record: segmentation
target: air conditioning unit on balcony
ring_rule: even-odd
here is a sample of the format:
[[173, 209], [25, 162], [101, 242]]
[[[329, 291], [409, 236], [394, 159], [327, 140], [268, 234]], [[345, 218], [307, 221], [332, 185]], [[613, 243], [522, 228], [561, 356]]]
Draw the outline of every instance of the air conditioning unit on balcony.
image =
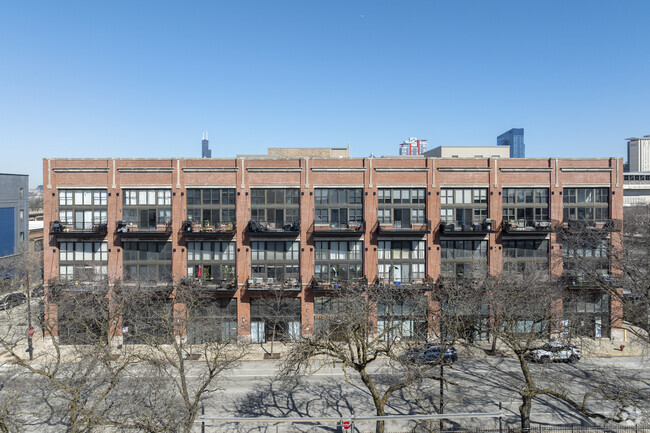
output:
[[536, 221], [534, 227], [537, 228], [542, 228], [547, 229], [551, 228], [551, 222], [549, 221], [538, 221], [537, 223]]
[[266, 284], [274, 284], [275, 282], [275, 278], [267, 278], [266, 282], [268, 283]]

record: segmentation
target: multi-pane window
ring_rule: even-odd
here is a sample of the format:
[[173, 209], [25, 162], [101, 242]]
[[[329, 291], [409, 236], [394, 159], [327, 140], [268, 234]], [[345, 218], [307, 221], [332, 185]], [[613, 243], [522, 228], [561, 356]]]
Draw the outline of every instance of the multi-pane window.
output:
[[235, 188], [228, 188], [222, 189], [214, 188], [212, 189], [187, 189], [187, 219], [204, 228], [218, 228], [219, 225], [227, 224], [235, 222]]
[[333, 228], [345, 228], [358, 225], [362, 222], [363, 217], [362, 212], [362, 188], [315, 188], [315, 224], [328, 225]]
[[572, 245], [564, 245], [562, 250], [563, 260], [563, 267], [565, 275], [575, 278], [577, 282], [584, 282], [590, 279], [598, 278], [604, 276], [609, 275], [609, 266], [608, 249], [609, 241], [605, 237], [604, 239], [586, 239], [578, 241]]
[[395, 228], [412, 228], [413, 225], [420, 225], [425, 224], [425, 188], [380, 188], [378, 191], [378, 220], [381, 225], [391, 225]]
[[563, 195], [563, 204], [564, 208], [563, 213], [564, 221], [575, 220], [598, 221], [606, 221], [609, 217], [609, 188], [591, 188], [564, 188]]
[[123, 191], [123, 220], [128, 224], [136, 226], [139, 229], [154, 230], [166, 227], [171, 223], [171, 190], [167, 189], [128, 189]]
[[536, 222], [549, 221], [549, 201], [548, 188], [503, 188], [503, 220], [519, 223], [523, 226], [532, 226]]
[[378, 273], [380, 281], [385, 282], [389, 282], [398, 284], [410, 282], [422, 281], [425, 276], [425, 242], [422, 240], [415, 241], [397, 240], [378, 241]]
[[299, 241], [254, 241], [251, 243], [252, 249], [252, 277], [255, 283], [283, 283], [287, 281], [297, 282], [299, 278]]
[[470, 278], [479, 276], [487, 271], [487, 240], [443, 240], [441, 243], [441, 276], [446, 277]]
[[61, 242], [59, 245], [59, 262], [60, 279], [70, 281], [97, 281], [107, 279], [107, 265], [108, 259], [107, 246], [107, 242]]
[[280, 297], [272, 297], [268, 298], [251, 298], [250, 303], [251, 327], [251, 339], [252, 343], [265, 343], [269, 340], [282, 341], [290, 341], [299, 338], [301, 334], [301, 310], [300, 299], [296, 298]]
[[187, 276], [194, 279], [209, 282], [231, 282], [235, 277], [235, 242], [221, 241], [205, 241], [201, 242], [188, 242], [187, 247]]
[[280, 229], [287, 225], [291, 225], [300, 220], [299, 195], [299, 188], [287, 188], [285, 189], [251, 189], [251, 219], [271, 229]]
[[609, 296], [601, 292], [581, 292], [571, 291], [566, 294], [563, 304], [563, 310], [565, 317], [564, 324], [568, 329], [565, 330], [576, 336], [585, 336], [594, 338], [609, 337], [610, 331]]
[[426, 302], [426, 298], [419, 296], [414, 296], [413, 299], [386, 299], [378, 302], [377, 309], [377, 332], [381, 339], [387, 341], [426, 340], [428, 328]]
[[459, 227], [466, 225], [481, 223], [488, 217], [487, 196], [487, 188], [466, 188], [462, 189], [458, 188], [441, 188], [441, 220], [443, 223], [454, 224]]
[[86, 189], [82, 190], [59, 190], [59, 221], [64, 225], [75, 230], [92, 230], [103, 224], [107, 224], [107, 191], [98, 189]]
[[187, 336], [190, 344], [200, 344], [210, 342], [226, 342], [236, 339], [237, 335], [237, 300], [232, 298], [223, 299], [206, 298], [195, 301], [187, 307], [188, 311]]
[[171, 282], [171, 243], [167, 242], [145, 241], [132, 242], [123, 242], [123, 254], [124, 276], [124, 281], [157, 282]]
[[361, 278], [363, 275], [362, 242], [358, 241], [317, 241], [315, 244], [315, 279], [325, 281], [347, 281]]
[[524, 272], [522, 271], [532, 272], [538, 270], [543, 271], [549, 269], [549, 259], [548, 240], [544, 239], [509, 239], [503, 241], [503, 267], [505, 271]]

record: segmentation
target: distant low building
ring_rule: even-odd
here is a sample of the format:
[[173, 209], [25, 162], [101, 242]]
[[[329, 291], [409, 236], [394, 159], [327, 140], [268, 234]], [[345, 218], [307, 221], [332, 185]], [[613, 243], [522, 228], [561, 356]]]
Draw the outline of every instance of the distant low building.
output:
[[650, 205], [650, 172], [628, 172], [624, 174], [624, 182], [623, 186], [624, 192], [624, 198], [623, 200], [624, 206], [645, 205]]
[[428, 148], [428, 140], [424, 139], [419, 139], [416, 137], [411, 137], [400, 144], [400, 148], [399, 153], [400, 156], [415, 155], [422, 155], [427, 152]]
[[507, 146], [439, 146], [423, 154], [426, 157], [451, 158], [510, 158], [510, 148]]
[[248, 158], [254, 157], [293, 158], [350, 158], [349, 145], [347, 147], [335, 148], [289, 148], [291, 147], [283, 148], [268, 148], [267, 155], [237, 155], [237, 158], [244, 156]]

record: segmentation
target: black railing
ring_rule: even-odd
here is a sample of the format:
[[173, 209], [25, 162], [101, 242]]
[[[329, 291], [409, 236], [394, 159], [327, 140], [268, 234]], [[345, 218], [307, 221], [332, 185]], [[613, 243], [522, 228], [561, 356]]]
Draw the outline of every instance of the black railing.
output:
[[320, 291], [333, 291], [349, 289], [362, 289], [367, 288], [367, 279], [364, 277], [349, 279], [348, 280], [334, 279], [329, 280], [313, 277], [311, 284], [313, 290]]
[[468, 223], [462, 224], [442, 222], [440, 224], [440, 229], [442, 233], [447, 234], [484, 234], [496, 232], [496, 228], [493, 220], [488, 218], [478, 223]]
[[256, 278], [249, 278], [247, 282], [247, 287], [249, 290], [264, 291], [268, 290], [281, 291], [301, 291], [301, 283], [299, 279], [292, 278], [279, 281], [274, 278], [262, 278], [258, 277]]
[[431, 233], [431, 220], [427, 220], [422, 223], [401, 224], [389, 223], [382, 223], [378, 221], [376, 227], [379, 234], [386, 235], [419, 235]]
[[553, 223], [550, 221], [541, 221], [519, 220], [503, 220], [502, 225], [502, 230], [509, 234], [524, 233], [548, 233], [552, 231], [553, 227]]
[[366, 224], [365, 220], [358, 222], [351, 222], [333, 224], [331, 223], [313, 223], [312, 228], [314, 235], [361, 235], [365, 233], [366, 229]]
[[598, 231], [609, 232], [618, 232], [622, 230], [622, 220], [615, 219], [595, 220], [577, 219], [579, 220], [573, 220], [563, 221], [560, 227], [562, 229], [569, 230], [573, 232]]
[[108, 231], [106, 223], [100, 224], [87, 224], [89, 223], [73, 224], [63, 223], [59, 221], [54, 221], [50, 223], [50, 234], [58, 236], [75, 235], [75, 236], [84, 235], [92, 236], [90, 235], [101, 236], [106, 235]]
[[235, 278], [219, 279], [211, 279], [186, 277], [181, 280], [181, 288], [195, 289], [203, 291], [232, 292], [237, 291], [237, 281]]
[[232, 236], [235, 232], [235, 224], [232, 222], [216, 224], [203, 224], [187, 220], [182, 223], [180, 234], [186, 237], [209, 237], [213, 236], [217, 237], [222, 236]]
[[123, 236], [137, 236], [141, 235], [156, 236], [170, 236], [172, 229], [172, 222], [168, 221], [161, 223], [144, 225], [121, 220], [116, 222], [116, 234]]
[[300, 230], [300, 220], [294, 221], [291, 223], [284, 224], [282, 227], [270, 227], [259, 222], [255, 220], [250, 220], [247, 226], [247, 229], [250, 234], [281, 235], [295, 235], [299, 234]]

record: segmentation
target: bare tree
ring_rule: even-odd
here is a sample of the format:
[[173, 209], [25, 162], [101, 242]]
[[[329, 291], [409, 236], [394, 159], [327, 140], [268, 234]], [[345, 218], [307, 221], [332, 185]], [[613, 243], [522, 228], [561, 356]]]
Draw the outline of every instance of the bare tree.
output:
[[267, 356], [274, 359], [277, 355], [274, 351], [276, 341], [284, 344], [299, 338], [301, 331], [301, 305], [300, 300], [297, 296], [298, 292], [282, 285], [270, 288], [259, 296], [251, 297], [251, 322], [253, 343], [261, 344], [270, 342], [270, 347]]
[[[236, 316], [220, 315], [225, 303], [212, 293], [203, 291], [196, 287], [185, 285], [174, 289], [170, 286], [140, 283], [121, 286], [119, 294], [119, 303], [123, 316], [124, 350], [131, 353], [141, 361], [143, 370], [140, 374], [139, 387], [130, 389], [124, 399], [130, 404], [113, 421], [114, 425], [150, 432], [191, 432], [206, 395], [218, 388], [217, 377], [238, 364], [247, 351], [246, 346], [236, 344]], [[152, 286], [159, 290], [151, 291]]]
[[[319, 302], [323, 304], [315, 321], [313, 334], [302, 336], [290, 349], [281, 366], [282, 378], [293, 378], [301, 372], [311, 373], [320, 367], [312, 361], [324, 357], [324, 365], [340, 366], [346, 373], [349, 368], [356, 373], [371, 395], [377, 415], [386, 415], [386, 403], [393, 394], [424, 378], [442, 380], [439, 376], [433, 373], [435, 364], [416, 364], [409, 355], [410, 350], [421, 346], [427, 339], [429, 333], [434, 333], [435, 329], [429, 326], [429, 299], [421, 291], [412, 291], [403, 286], [375, 285], [362, 290], [343, 286], [330, 296], [321, 298]], [[388, 366], [371, 372], [368, 368], [382, 358], [388, 360]], [[376, 432], [384, 432], [384, 421], [377, 421]]]

